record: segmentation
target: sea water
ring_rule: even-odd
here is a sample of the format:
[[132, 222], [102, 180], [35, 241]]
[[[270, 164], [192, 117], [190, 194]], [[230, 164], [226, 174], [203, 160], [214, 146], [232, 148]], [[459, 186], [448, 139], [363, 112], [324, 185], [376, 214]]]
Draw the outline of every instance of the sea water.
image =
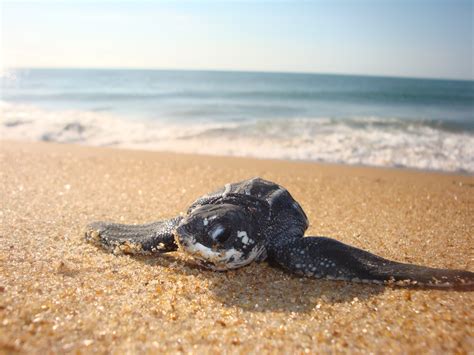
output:
[[284, 159], [298, 159], [322, 162], [463, 172], [474, 173], [474, 81], [463, 81], [336, 75], [245, 72], [90, 69], [17, 69], [5, 71], [1, 76], [0, 109], [0, 138], [5, 139], [20, 139], [196, 153]]

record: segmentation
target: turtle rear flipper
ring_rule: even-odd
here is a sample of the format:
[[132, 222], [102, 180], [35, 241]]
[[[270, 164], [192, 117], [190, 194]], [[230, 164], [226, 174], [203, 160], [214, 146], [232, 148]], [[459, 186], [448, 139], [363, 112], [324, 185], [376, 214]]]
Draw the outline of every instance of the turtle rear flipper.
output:
[[178, 249], [174, 239], [174, 231], [183, 217], [177, 217], [172, 219], [139, 225], [130, 225], [105, 222], [94, 222], [88, 225], [86, 229], [85, 236], [86, 241], [97, 245], [107, 250], [116, 254], [124, 253], [127, 254], [139, 254], [162, 253], [174, 251]]
[[302, 238], [294, 238], [284, 245], [271, 245], [267, 248], [269, 261], [277, 264], [288, 271], [298, 274], [313, 277], [356, 282], [386, 284], [393, 284], [399, 286], [419, 286], [427, 288], [452, 288], [466, 290], [474, 290], [474, 273], [467, 271], [460, 270], [440, 269], [391, 261], [365, 251], [326, 237], [306, 237]]

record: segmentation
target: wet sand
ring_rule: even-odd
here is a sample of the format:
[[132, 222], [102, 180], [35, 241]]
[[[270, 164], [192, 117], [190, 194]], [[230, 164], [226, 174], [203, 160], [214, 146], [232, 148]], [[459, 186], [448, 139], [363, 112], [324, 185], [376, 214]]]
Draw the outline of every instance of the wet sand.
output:
[[226, 351], [231, 353], [398, 352], [472, 353], [474, 346], [474, 292], [405, 289], [298, 278], [262, 263], [229, 272], [211, 272], [195, 266], [179, 251], [159, 258], [109, 255], [83, 241], [83, 229], [87, 223], [96, 220], [109, 220], [127, 223], [139, 223], [172, 217], [182, 212], [197, 197], [230, 182], [260, 176], [285, 186], [302, 205], [311, 223], [307, 234], [328, 236], [398, 261], [474, 271], [474, 178], [469, 176], [401, 170], [338, 166], [298, 162], [212, 157], [35, 143], [1, 142], [0, 147], [1, 208], [0, 241], [0, 353], [91, 352], [177, 352], [210, 353]]

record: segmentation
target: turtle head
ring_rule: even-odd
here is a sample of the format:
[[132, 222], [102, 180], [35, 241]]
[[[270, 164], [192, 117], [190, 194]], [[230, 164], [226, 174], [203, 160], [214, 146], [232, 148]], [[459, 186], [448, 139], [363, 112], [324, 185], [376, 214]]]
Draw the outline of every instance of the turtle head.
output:
[[256, 214], [252, 210], [245, 206], [224, 203], [217, 205], [206, 205], [195, 208], [182, 220], [177, 229], [177, 241], [184, 251], [190, 254], [203, 266], [216, 270], [224, 270], [237, 268], [245, 265], [256, 259], [264, 250], [264, 244]]

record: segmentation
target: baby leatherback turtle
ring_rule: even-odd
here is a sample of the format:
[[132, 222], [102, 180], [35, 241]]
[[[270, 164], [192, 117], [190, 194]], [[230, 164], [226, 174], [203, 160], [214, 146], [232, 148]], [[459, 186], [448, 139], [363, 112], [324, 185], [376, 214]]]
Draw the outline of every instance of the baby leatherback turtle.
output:
[[278, 266], [291, 273], [310, 277], [357, 282], [429, 287], [436, 288], [448, 287], [470, 289], [474, 286], [474, 273], [460, 270], [439, 269], [390, 261], [365, 251], [326, 237], [304, 237], [304, 233], [308, 226], [308, 220], [303, 210], [286, 189], [272, 182], [257, 178], [226, 185], [222, 188], [195, 201], [188, 209], [184, 216], [142, 225], [128, 225], [104, 222], [94, 222], [87, 226], [86, 240], [97, 244], [109, 251], [136, 254], [157, 254], [175, 251], [180, 247], [183, 251], [193, 256], [198, 263], [207, 268], [221, 271], [238, 268], [253, 262], [266, 260], [273, 265]]

